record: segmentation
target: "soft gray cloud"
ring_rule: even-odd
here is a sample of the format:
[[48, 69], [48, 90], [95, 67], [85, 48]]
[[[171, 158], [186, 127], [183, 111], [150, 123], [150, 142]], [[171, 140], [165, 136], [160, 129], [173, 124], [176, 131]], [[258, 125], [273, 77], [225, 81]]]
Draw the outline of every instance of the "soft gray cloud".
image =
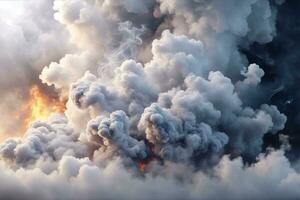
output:
[[[219, 198], [228, 199], [297, 199], [300, 195], [297, 188], [299, 187], [299, 175], [291, 166], [289, 162], [284, 156], [282, 151], [274, 151], [267, 155], [261, 155], [256, 164], [245, 167], [240, 158], [231, 160], [227, 157], [223, 158], [218, 166], [213, 169], [211, 175], [200, 172], [194, 173], [187, 167], [165, 165], [162, 174], [165, 170], [169, 172], [158, 176], [153, 176], [150, 171], [143, 176], [136, 176], [126, 170], [119, 159], [113, 160], [104, 168], [95, 167], [91, 162], [86, 159], [80, 159], [69, 156], [64, 156], [61, 160], [56, 170], [49, 174], [46, 174], [37, 169], [26, 170], [20, 169], [14, 172], [1, 165], [0, 179], [7, 182], [0, 186], [1, 195], [0, 199], [63, 199], [108, 199], [192, 199], [201, 199], [206, 200]], [[193, 177], [188, 178], [190, 173], [193, 173]], [[174, 176], [178, 172], [181, 177]], [[157, 169], [162, 168], [162, 166], [156, 166]], [[33, 188], [43, 188], [39, 190]]]

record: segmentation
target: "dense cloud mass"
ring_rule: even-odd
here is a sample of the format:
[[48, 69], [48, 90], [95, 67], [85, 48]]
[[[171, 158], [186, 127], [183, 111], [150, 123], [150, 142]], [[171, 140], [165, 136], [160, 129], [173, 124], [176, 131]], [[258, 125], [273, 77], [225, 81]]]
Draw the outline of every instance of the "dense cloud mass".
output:
[[[285, 75], [271, 75], [282, 66], [269, 69], [263, 62], [255, 63], [255, 56], [268, 60], [263, 50], [255, 53], [255, 49], [263, 49], [278, 39], [276, 22], [282, 20], [281, 7], [289, 4], [279, 0], [126, 0], [43, 0], [38, 3], [34, 1], [23, 2], [24, 14], [6, 21], [5, 15], [0, 14], [0, 47], [0, 85], [2, 97], [0, 108], [3, 112], [0, 125], [6, 135], [15, 136], [22, 126], [22, 118], [13, 119], [14, 113], [22, 112], [22, 105], [28, 101], [30, 88], [37, 84], [45, 94], [56, 95], [55, 100], [67, 99], [66, 109], [63, 114], [54, 113], [46, 119], [34, 120], [20, 138], [9, 138], [0, 144], [0, 182], [0, 199], [175, 199], [299, 199], [300, 177], [297, 154], [291, 160], [285, 153], [293, 151], [295, 147], [289, 143], [289, 131], [294, 116], [282, 111], [281, 98], [276, 96], [287, 88], [278, 84], [288, 81]], [[270, 76], [275, 76], [282, 81], [270, 81]], [[278, 139], [274, 143], [266, 141], [268, 137]]]
[[232, 160], [225, 156], [216, 167], [212, 175], [210, 176], [201, 172], [195, 172], [187, 166], [183, 166], [167, 163], [163, 166], [150, 166], [155, 170], [160, 170], [160, 174], [153, 174], [149, 172], [144, 176], [135, 176], [130, 173], [122, 165], [119, 159], [111, 160], [109, 164], [103, 168], [95, 167], [91, 162], [86, 159], [80, 159], [69, 156], [63, 157], [58, 164], [57, 171], [48, 174], [43, 172], [39, 169], [20, 169], [15, 171], [9, 170], [1, 171], [0, 176], [1, 180], [6, 180], [6, 184], [0, 186], [1, 196], [4, 199], [47, 199], [137, 199], [202, 199], [219, 199], [221, 194], [223, 199], [298, 199], [299, 195], [299, 174], [291, 167], [289, 162], [284, 156], [282, 151], [274, 151], [267, 156], [261, 155], [257, 163], [245, 168], [240, 158]]

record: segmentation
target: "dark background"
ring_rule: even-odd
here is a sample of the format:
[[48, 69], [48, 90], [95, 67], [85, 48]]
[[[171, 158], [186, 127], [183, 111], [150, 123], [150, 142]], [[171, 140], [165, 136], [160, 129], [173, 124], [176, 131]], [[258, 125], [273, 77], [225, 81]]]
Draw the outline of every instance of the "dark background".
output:
[[[257, 63], [265, 72], [265, 76], [263, 79], [262, 84], [266, 86], [272, 86], [274, 92], [272, 94], [268, 94], [268, 98], [269, 103], [276, 105], [282, 113], [283, 112], [288, 118], [285, 129], [280, 132], [282, 134], [288, 135], [292, 148], [291, 150], [287, 152], [287, 155], [292, 161], [298, 158], [300, 154], [300, 0], [287, 0], [278, 8], [277, 25], [276, 23], [277, 33], [273, 41], [265, 45], [261, 45], [256, 43], [245, 49], [243, 51], [247, 56], [250, 63]], [[280, 146], [279, 138], [278, 134], [276, 135], [267, 134], [264, 139], [264, 148], [271, 146], [277, 148]]]

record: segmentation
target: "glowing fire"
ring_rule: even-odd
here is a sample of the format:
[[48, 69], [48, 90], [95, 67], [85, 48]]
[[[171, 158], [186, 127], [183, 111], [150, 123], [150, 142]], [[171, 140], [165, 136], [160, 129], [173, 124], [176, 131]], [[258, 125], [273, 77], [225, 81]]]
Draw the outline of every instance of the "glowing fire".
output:
[[32, 122], [38, 119], [47, 119], [51, 113], [63, 113], [65, 110], [66, 101], [61, 101], [56, 98], [52, 98], [46, 94], [36, 85], [35, 85], [31, 88], [30, 93], [30, 97], [29, 102], [25, 105], [24, 106], [22, 110], [26, 113], [24, 122], [26, 128]]
[[144, 172], [145, 170], [146, 163], [142, 162], [141, 161], [138, 165], [139, 168], [141, 172]]
[[146, 168], [146, 167], [151, 161], [155, 159], [155, 158], [151, 156], [141, 161], [137, 162], [137, 165], [139, 169], [141, 172], [145, 172]]

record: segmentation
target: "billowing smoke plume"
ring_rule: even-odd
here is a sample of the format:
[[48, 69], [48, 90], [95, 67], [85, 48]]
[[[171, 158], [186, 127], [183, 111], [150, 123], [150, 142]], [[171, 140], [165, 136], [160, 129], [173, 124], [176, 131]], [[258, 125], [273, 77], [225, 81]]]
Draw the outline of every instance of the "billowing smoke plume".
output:
[[[65, 114], [54, 114], [45, 120], [38, 120], [32, 123], [22, 138], [9, 138], [0, 145], [0, 180], [7, 184], [0, 187], [0, 199], [220, 199], [298, 199], [300, 178], [297, 162], [290, 162], [284, 153], [294, 148], [288, 142], [289, 137], [285, 134], [285, 126], [289, 116], [282, 112], [272, 100], [277, 84], [266, 80], [270, 75], [266, 67], [253, 63], [249, 55], [254, 45], [265, 46], [275, 38], [278, 9], [287, 3], [277, 0], [228, 0], [224, 1], [212, 0], [44, 0], [37, 4], [30, 2], [24, 5], [32, 10], [25, 12], [27, 19], [17, 18], [15, 28], [8, 28], [3, 24], [5, 31], [16, 31], [22, 39], [4, 53], [0, 53], [4, 100], [0, 104], [7, 107], [6, 98], [11, 99], [15, 88], [24, 87], [25, 94], [33, 84], [43, 85], [62, 99], [68, 99]], [[276, 137], [281, 144], [279, 148], [265, 143], [265, 137]], [[21, 72], [25, 72], [22, 81], [14, 81]], [[18, 121], [12, 121], [15, 129], [19, 126]]]
[[[52, 61], [56, 61], [67, 52], [71, 50], [67, 40], [67, 32], [58, 22], [53, 19], [52, 1], [15, 1], [11, 2], [7, 1], [1, 1], [0, 12], [0, 25], [1, 29], [0, 38], [1, 47], [0, 54], [0, 88], [2, 96], [0, 104], [1, 113], [0, 122], [0, 130], [1, 138], [9, 136], [16, 136], [22, 134], [20, 129], [22, 128], [23, 120], [25, 116], [22, 112], [24, 104], [29, 101], [30, 88], [34, 85], [38, 85], [49, 93], [53, 90], [43, 87], [38, 77], [43, 67]], [[22, 10], [11, 11], [7, 13], [6, 8], [2, 5], [13, 3], [10, 7], [25, 6]], [[24, 13], [17, 16], [18, 12], [22, 12], [23, 9]], [[16, 128], [16, 123], [19, 124]]]

